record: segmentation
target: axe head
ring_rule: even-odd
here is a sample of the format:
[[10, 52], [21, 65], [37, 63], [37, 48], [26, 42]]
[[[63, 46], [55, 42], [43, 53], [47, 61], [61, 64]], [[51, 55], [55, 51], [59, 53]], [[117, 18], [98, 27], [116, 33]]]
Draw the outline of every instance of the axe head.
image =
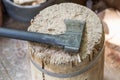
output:
[[66, 28], [67, 28], [65, 33], [60, 35], [56, 35], [56, 40], [57, 38], [56, 43], [60, 43], [57, 45], [59, 45], [63, 46], [64, 50], [68, 52], [77, 53], [79, 51], [80, 47], [83, 34], [84, 33], [85, 21], [79, 20], [73, 20], [68, 19], [64, 20], [64, 22], [66, 26]]

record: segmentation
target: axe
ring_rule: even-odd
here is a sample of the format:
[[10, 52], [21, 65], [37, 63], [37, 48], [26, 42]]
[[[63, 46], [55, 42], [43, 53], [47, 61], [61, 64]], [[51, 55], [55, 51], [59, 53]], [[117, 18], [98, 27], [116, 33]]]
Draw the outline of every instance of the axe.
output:
[[58, 46], [62, 47], [65, 51], [70, 52], [77, 53], [79, 51], [82, 38], [82, 37], [84, 30], [85, 25], [85, 21], [77, 20], [73, 20], [68, 19], [64, 20], [64, 22], [66, 26], [66, 32], [62, 34], [56, 35], [47, 34], [32, 32], [26, 31], [16, 30], [14, 29], [0, 28], [0, 37], [5, 37], [10, 38], [23, 40], [35, 42], [47, 44]]

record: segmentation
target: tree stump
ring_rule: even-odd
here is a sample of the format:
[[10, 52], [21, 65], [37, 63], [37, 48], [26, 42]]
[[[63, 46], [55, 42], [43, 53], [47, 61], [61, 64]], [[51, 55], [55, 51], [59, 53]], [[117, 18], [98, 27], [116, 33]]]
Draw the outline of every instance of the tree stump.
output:
[[54, 5], [47, 8], [43, 10], [31, 21], [31, 25], [28, 29], [28, 31], [35, 32], [50, 34], [54, 35], [58, 34], [62, 34], [65, 33], [66, 29], [66, 27], [64, 23], [64, 19], [79, 20], [85, 20], [86, 22], [84, 33], [82, 40], [80, 51], [76, 54], [76, 53], [72, 55], [70, 53], [66, 52], [62, 49], [58, 47], [45, 44], [41, 44], [32, 42], [28, 42], [28, 53], [30, 54], [31, 60], [31, 64], [32, 80], [103, 80], [104, 56], [104, 46], [103, 48], [104, 42], [104, 37], [103, 28], [101, 22], [95, 13], [94, 13], [89, 9], [83, 6], [77, 5], [79, 4], [69, 3], [61, 3], [63, 4]]

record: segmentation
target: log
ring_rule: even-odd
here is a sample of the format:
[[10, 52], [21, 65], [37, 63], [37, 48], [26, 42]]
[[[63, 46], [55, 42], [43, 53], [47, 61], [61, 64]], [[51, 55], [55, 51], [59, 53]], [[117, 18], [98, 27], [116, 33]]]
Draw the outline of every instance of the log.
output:
[[104, 40], [104, 35], [102, 25], [100, 20], [94, 12], [83, 6], [77, 5], [79, 4], [69, 3], [61, 3], [63, 4], [59, 4], [51, 6], [43, 10], [31, 21], [31, 25], [29, 26], [28, 31], [35, 32], [50, 34], [54, 35], [55, 34], [61, 34], [65, 33], [66, 29], [66, 27], [64, 23], [64, 19], [81, 20], [85, 20], [86, 22], [85, 29], [81, 45], [80, 50], [77, 54], [71, 55], [70, 53], [66, 52], [62, 49], [58, 47], [45, 44], [40, 44], [32, 42], [28, 42], [28, 53], [30, 54], [31, 60], [31, 64], [32, 80], [103, 80], [104, 56], [104, 50], [103, 46]]

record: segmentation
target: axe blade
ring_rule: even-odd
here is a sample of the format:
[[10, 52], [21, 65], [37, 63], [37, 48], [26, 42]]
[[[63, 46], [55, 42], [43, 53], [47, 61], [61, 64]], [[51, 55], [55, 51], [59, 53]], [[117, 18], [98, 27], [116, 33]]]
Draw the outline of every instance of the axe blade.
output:
[[[62, 40], [60, 41], [64, 43], [61, 45], [64, 45], [64, 50], [68, 52], [77, 53], [79, 51], [81, 44], [82, 39], [84, 32], [85, 25], [85, 21], [81, 20], [73, 20], [68, 19], [64, 20], [65, 25], [66, 23], [66, 28], [67, 28], [65, 33], [61, 35], [57, 36], [60, 37], [58, 39]], [[64, 35], [64, 39], [63, 37]]]

